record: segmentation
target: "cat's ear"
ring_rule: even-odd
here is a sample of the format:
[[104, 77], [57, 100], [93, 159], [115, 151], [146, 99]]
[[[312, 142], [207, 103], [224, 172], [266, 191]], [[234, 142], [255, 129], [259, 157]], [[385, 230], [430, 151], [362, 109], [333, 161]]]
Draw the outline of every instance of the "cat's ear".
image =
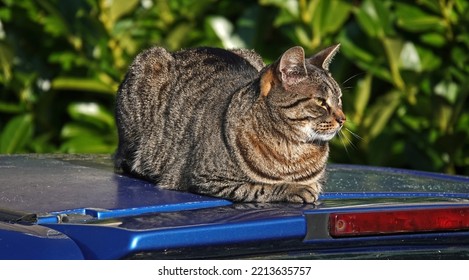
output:
[[287, 86], [295, 84], [307, 77], [307, 72], [305, 64], [305, 55], [304, 51], [302, 47], [297, 46], [287, 50], [280, 59], [279, 66], [280, 76], [282, 83]]
[[309, 63], [323, 69], [328, 71], [329, 69], [329, 65], [334, 57], [338, 51], [340, 46], [340, 44], [336, 44], [336, 45], [331, 46], [321, 51], [307, 60]]
[[273, 85], [275, 80], [273, 73], [273, 71], [271, 67], [270, 66], [267, 70], [262, 73], [260, 83], [260, 91], [262, 96], [267, 96], [272, 88]]

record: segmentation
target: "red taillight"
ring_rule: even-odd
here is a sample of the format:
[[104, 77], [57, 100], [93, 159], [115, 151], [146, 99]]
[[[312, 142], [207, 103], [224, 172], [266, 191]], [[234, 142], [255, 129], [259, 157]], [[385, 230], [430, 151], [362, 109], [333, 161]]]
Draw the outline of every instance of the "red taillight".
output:
[[359, 236], [389, 234], [440, 231], [469, 230], [469, 207], [459, 207], [457, 208], [425, 209], [395, 210], [389, 210], [373, 212], [347, 213], [332, 213], [329, 217], [329, 232], [332, 237], [338, 237]]

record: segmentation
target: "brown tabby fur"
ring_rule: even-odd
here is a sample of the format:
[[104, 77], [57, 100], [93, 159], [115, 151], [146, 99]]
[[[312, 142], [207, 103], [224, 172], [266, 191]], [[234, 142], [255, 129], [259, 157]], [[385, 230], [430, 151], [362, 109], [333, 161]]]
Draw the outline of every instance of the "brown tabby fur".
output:
[[170, 53], [158, 46], [143, 52], [136, 57], [119, 89], [117, 98], [116, 117], [119, 134], [119, 145], [115, 158], [116, 168], [156, 183], [163, 188], [186, 191], [238, 201], [311, 203], [317, 200], [324, 178], [325, 168], [329, 150], [328, 142], [341, 128], [345, 120], [341, 107], [341, 90], [328, 71], [329, 63], [338, 50], [339, 45], [334, 45], [305, 60], [302, 47], [295, 47], [286, 51], [276, 63], [266, 66], [255, 52], [247, 50], [226, 50], [214, 48], [199, 48]]

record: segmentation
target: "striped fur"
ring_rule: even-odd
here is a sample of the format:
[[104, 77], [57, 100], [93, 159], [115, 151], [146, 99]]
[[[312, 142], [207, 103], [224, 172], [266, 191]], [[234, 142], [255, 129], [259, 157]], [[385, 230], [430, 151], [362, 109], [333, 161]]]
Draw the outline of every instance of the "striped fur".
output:
[[143, 52], [136, 57], [118, 91], [116, 106], [116, 118], [119, 135], [119, 145], [115, 157], [116, 169], [155, 182], [164, 188], [198, 193], [238, 201], [311, 203], [317, 200], [324, 180], [325, 170], [329, 150], [328, 142], [342, 127], [345, 117], [341, 109], [341, 90], [328, 71], [329, 64], [338, 49], [338, 45], [326, 49], [311, 58], [305, 59], [303, 48], [295, 47], [285, 52], [277, 62], [266, 66], [255, 52], [247, 50], [236, 50], [230, 51], [214, 48], [199, 48], [170, 53], [158, 46]]

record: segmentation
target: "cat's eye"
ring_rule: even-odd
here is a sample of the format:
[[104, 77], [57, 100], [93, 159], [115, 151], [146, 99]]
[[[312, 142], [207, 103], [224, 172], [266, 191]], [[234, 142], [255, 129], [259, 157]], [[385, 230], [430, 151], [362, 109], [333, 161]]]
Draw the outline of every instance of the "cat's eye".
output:
[[327, 110], [328, 112], [329, 110], [329, 106], [326, 101], [325, 99], [321, 98], [314, 98], [314, 100], [317, 106], [319, 106]]

